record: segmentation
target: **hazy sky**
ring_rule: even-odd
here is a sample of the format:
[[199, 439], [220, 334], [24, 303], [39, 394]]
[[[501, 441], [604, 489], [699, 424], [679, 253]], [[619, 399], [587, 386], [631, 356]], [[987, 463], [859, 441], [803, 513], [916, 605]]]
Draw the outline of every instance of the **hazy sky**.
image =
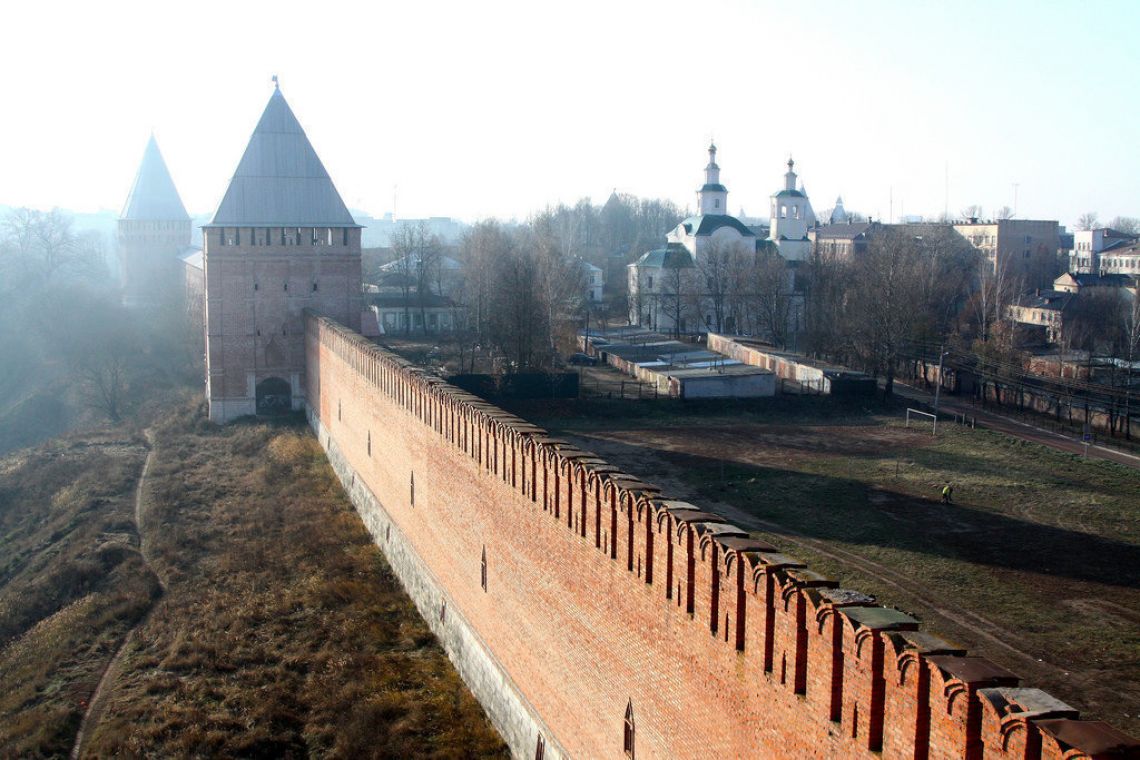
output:
[[988, 212], [1013, 203], [1018, 183], [1018, 215], [1072, 222], [1084, 211], [1140, 216], [1140, 153], [1135, 142], [1140, 64], [1135, 41], [1140, 2], [709, 2], [377, 2], [39, 2], [8, 4], [0, 60], [0, 204], [120, 209], [152, 129], [190, 213], [213, 213], [271, 90], [270, 76], [278, 73], [284, 93], [349, 205], [377, 215], [393, 209], [401, 216], [522, 217], [549, 204], [588, 196], [601, 203], [612, 189], [694, 205], [710, 137], [715, 137], [731, 209], [763, 214], [791, 153], [816, 209], [829, 207], [840, 192], [849, 207], [876, 216], [896, 215], [941, 213], [948, 174], [950, 211], [977, 202]]

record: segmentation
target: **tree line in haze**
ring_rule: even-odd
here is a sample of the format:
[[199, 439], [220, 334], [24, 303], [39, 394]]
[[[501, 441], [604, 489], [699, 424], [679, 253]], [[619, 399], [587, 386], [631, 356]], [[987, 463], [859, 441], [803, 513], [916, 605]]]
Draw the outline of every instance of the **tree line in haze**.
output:
[[[584, 199], [573, 205], [558, 205], [536, 214], [520, 225], [485, 219], [472, 225], [457, 248], [451, 251], [422, 224], [410, 224], [396, 229], [389, 258], [394, 263], [406, 313], [404, 332], [411, 332], [412, 312], [420, 311], [420, 324], [426, 324], [426, 311], [435, 296], [453, 297], [458, 306], [456, 336], [465, 365], [472, 368], [477, 354], [491, 357], [499, 369], [547, 369], [556, 363], [558, 355], [571, 349], [575, 330], [589, 319], [618, 318], [626, 313], [625, 266], [647, 247], [659, 245], [665, 234], [687, 213], [668, 201], [614, 194], [600, 207]], [[587, 296], [588, 269], [587, 263], [605, 272], [608, 296], [601, 302], [590, 302]], [[462, 277], [448, 283], [445, 257], [454, 256], [462, 266]], [[378, 273], [370, 270], [368, 279], [379, 280]]]
[[142, 382], [154, 383], [156, 375], [187, 374], [196, 357], [185, 339], [189, 332], [181, 309], [162, 309], [142, 321], [121, 306], [118, 286], [110, 271], [99, 235], [75, 231], [71, 217], [59, 210], [14, 209], [0, 224], [0, 370], [0, 451], [35, 442], [67, 429], [82, 421], [120, 421], [133, 409], [132, 389]]

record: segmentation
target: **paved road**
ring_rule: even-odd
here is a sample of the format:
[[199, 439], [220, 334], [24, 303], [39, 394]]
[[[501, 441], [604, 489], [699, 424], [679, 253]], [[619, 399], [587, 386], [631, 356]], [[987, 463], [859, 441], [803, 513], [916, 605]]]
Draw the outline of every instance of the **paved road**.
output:
[[[989, 410], [984, 410], [969, 401], [949, 395], [941, 395], [939, 401], [939, 415], [964, 414], [977, 420], [979, 425], [1016, 437], [1048, 446], [1063, 451], [1080, 455], [1085, 454], [1085, 446], [1081, 441]], [[1140, 469], [1140, 457], [1094, 443], [1088, 446], [1087, 456]], [[895, 380], [895, 393], [900, 397], [920, 401], [926, 404], [933, 404], [933, 395], [920, 388], [902, 383]]]

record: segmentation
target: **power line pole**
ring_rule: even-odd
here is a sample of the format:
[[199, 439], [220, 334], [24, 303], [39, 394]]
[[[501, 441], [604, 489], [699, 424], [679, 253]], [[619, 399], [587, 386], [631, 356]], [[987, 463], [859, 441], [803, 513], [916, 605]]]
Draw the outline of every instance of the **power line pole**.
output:
[[940, 394], [940, 390], [942, 383], [942, 373], [944, 364], [943, 361], [948, 352], [944, 350], [944, 342], [939, 347], [939, 359], [934, 400], [934, 418], [932, 435], [936, 435], [937, 431], [938, 414], [938, 410]]

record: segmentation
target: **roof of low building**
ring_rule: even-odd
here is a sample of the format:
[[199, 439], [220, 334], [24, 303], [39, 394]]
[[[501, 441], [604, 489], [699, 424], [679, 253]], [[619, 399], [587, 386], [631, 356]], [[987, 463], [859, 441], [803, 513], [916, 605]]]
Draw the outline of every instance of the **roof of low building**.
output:
[[1120, 252], [1124, 249], [1135, 248], [1135, 238], [1128, 237], [1114, 238], [1109, 239], [1106, 235], [1106, 243], [1101, 249], [1099, 253], [1103, 254], [1111, 252], [1115, 253]]
[[209, 226], [252, 226], [357, 227], [355, 222], [303, 130], [279, 89], [275, 89], [253, 133], [226, 192]]
[[402, 308], [406, 307], [414, 311], [422, 307], [430, 309], [437, 308], [451, 308], [456, 306], [455, 302], [449, 297], [432, 294], [426, 294], [421, 298], [417, 293], [411, 293], [405, 298], [403, 294], [394, 294], [382, 293], [374, 295], [369, 295], [365, 298], [369, 304], [382, 308]]
[[197, 269], [204, 269], [203, 258], [203, 251], [201, 247], [195, 246], [189, 246], [183, 250], [179, 257], [182, 262], [187, 266], [193, 267]]
[[1115, 274], [1068, 273], [1057, 278], [1054, 282], [1063, 281], [1066, 277], [1081, 287], [1133, 287], [1136, 278], [1128, 274]]
[[166, 164], [158, 147], [155, 138], [152, 134], [148, 141], [141, 164], [123, 208], [120, 218], [126, 220], [151, 221], [190, 221], [189, 217], [177, 191]]
[[1135, 242], [1121, 241], [1122, 245], [1118, 245], [1114, 244], [1111, 248], [1102, 249], [1101, 254], [1110, 253], [1115, 256], [1131, 256], [1140, 255], [1140, 242]]
[[814, 229], [814, 233], [817, 239], [835, 239], [852, 240], [866, 235], [873, 225], [869, 222], [842, 223], [826, 224]]
[[1075, 296], [1071, 293], [1052, 290], [1044, 290], [1037, 292], [1024, 294], [1016, 300], [1015, 305], [1020, 307], [1044, 310], [1063, 310]]
[[682, 245], [678, 243], [670, 243], [665, 248], [652, 250], [642, 255], [636, 262], [636, 266], [643, 267], [652, 267], [673, 269], [690, 268], [695, 266], [691, 253]]
[[755, 233], [742, 222], [734, 217], [726, 215], [698, 215], [687, 218], [680, 223], [687, 233], [696, 236], [703, 236], [710, 235], [718, 229], [725, 227], [732, 227], [744, 237], [754, 237]]
[[756, 376], [775, 375], [771, 370], [740, 363], [735, 364], [725, 363], [714, 366], [701, 367], [683, 366], [662, 368], [659, 372], [669, 377], [688, 380], [709, 378], [709, 379], [726, 377]]
[[[421, 259], [419, 254], [414, 253], [408, 256], [400, 258], [379, 267], [379, 271], [384, 272], [392, 272], [415, 271], [419, 266]], [[447, 271], [460, 271], [463, 267], [461, 263], [455, 259], [450, 257], [441, 255], [434, 259], [441, 269]]]

